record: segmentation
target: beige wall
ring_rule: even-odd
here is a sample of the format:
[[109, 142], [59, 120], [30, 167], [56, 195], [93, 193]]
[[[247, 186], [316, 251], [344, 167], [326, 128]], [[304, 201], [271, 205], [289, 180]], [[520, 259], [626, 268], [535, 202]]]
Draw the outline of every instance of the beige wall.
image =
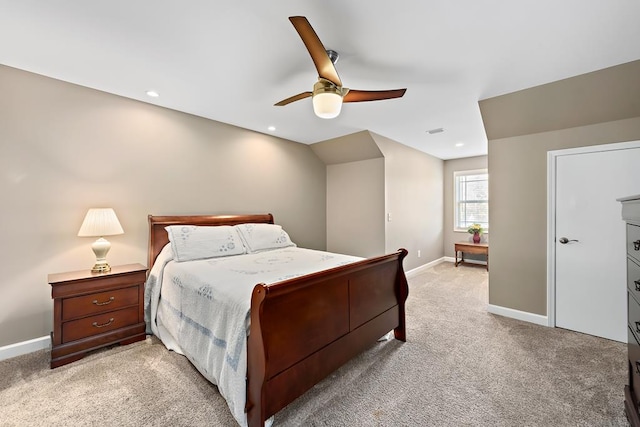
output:
[[547, 300], [546, 271], [547, 267], [546, 242], [547, 216], [547, 151], [635, 140], [640, 139], [640, 118], [636, 118], [562, 130], [490, 141], [489, 148], [490, 188], [490, 223], [491, 257], [489, 303], [495, 305], [546, 316]]
[[[441, 258], [443, 253], [443, 161], [380, 135], [367, 131], [363, 131], [312, 145], [312, 149], [328, 164], [328, 216], [327, 233], [331, 242], [331, 250], [345, 248], [353, 253], [373, 255], [392, 252], [404, 247], [409, 253], [404, 262], [404, 269], [407, 271]], [[346, 225], [340, 217], [340, 212], [354, 210], [348, 217], [358, 221], [358, 212], [367, 226], [358, 224]], [[369, 236], [363, 241], [358, 241], [365, 233], [382, 226], [382, 236]], [[344, 242], [349, 242], [350, 247], [334, 245], [338, 237]], [[344, 203], [345, 206], [335, 207], [335, 203]], [[390, 212], [392, 221], [387, 221]]]
[[[488, 169], [488, 156], [477, 156], [468, 158], [454, 159], [444, 161], [444, 255], [448, 257], [454, 257], [454, 242], [469, 241], [473, 238], [469, 233], [454, 231], [454, 202], [455, 198], [454, 191], [454, 172], [483, 169]], [[491, 233], [487, 233], [482, 236], [483, 241], [488, 241]], [[472, 258], [471, 253], [468, 257]]]
[[[384, 156], [385, 164], [385, 192], [386, 204], [385, 215], [391, 213], [392, 220], [386, 222], [386, 252], [392, 252], [402, 247], [410, 251], [404, 263], [405, 272], [443, 257], [443, 160], [433, 157], [380, 135], [370, 133], [374, 140], [378, 145]], [[418, 250], [422, 255], [418, 258]]]
[[384, 158], [379, 148], [368, 131], [361, 131], [352, 134], [312, 144], [311, 149], [327, 166], [327, 250], [334, 252], [366, 257], [385, 254], [384, 195]]
[[640, 116], [640, 100], [637, 96], [640, 92], [640, 61], [631, 62], [558, 81], [513, 93], [480, 101], [481, 112], [487, 136], [491, 140], [584, 126], [636, 117]]
[[76, 237], [86, 210], [91, 207], [114, 207], [126, 234], [111, 237], [112, 247], [107, 260], [113, 265], [138, 262], [146, 264], [147, 214], [185, 214], [270, 212], [300, 246], [321, 249], [326, 248], [326, 167], [308, 146], [43, 77], [0, 65], [0, 228], [2, 232], [2, 277], [0, 281], [0, 346], [48, 335], [52, 325], [52, 303], [46, 274], [90, 268], [95, 260], [89, 245], [93, 239]]
[[326, 165], [354, 162], [365, 160], [383, 158], [382, 153], [369, 132], [365, 130], [340, 137], [327, 140], [313, 144], [310, 146], [314, 153], [323, 160]]
[[375, 159], [329, 165], [327, 167], [327, 251], [349, 254], [364, 257], [368, 257], [385, 254], [384, 191], [385, 182], [384, 169], [384, 158]]
[[546, 271], [547, 267], [546, 242], [547, 176], [546, 163], [547, 151], [635, 140], [640, 138], [640, 60], [630, 63], [479, 102], [489, 141], [488, 160], [490, 179], [490, 208], [491, 267], [489, 274], [489, 304], [546, 316]]

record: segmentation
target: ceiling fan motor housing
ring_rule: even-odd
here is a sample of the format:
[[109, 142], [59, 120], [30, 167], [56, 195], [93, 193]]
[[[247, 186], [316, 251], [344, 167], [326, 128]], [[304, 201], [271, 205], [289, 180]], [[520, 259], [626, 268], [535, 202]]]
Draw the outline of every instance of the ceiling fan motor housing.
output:
[[334, 65], [336, 64], [339, 58], [339, 53], [336, 51], [331, 49], [327, 49], [326, 51], [329, 58]]
[[336, 94], [342, 97], [345, 95], [348, 90], [337, 86], [328, 80], [321, 78], [314, 84], [313, 91], [313, 96], [323, 93], [329, 93]]

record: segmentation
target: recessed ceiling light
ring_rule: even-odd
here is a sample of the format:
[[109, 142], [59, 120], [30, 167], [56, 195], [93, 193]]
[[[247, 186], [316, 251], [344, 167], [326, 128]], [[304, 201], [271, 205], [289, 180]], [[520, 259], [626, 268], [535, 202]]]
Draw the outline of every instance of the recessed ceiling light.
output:
[[273, 132], [274, 130], [275, 132], [276, 128], [275, 126], [270, 126], [269, 125], [268, 130]]
[[149, 90], [145, 93], [149, 96], [152, 97], [159, 97], [159, 93], [155, 91], [151, 90]]
[[440, 133], [444, 131], [444, 128], [433, 128], [435, 129], [427, 130], [427, 133], [432, 134]]
[[460, 143], [456, 143], [455, 145], [456, 147], [460, 147], [464, 146], [464, 143], [458, 142]]

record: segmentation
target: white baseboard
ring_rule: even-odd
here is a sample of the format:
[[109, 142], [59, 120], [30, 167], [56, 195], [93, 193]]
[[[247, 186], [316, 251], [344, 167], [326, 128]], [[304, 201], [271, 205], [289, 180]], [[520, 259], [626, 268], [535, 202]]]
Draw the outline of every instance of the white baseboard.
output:
[[422, 272], [422, 271], [446, 261], [444, 257], [435, 260], [415, 268], [407, 272], [405, 272], [406, 277], [409, 278], [417, 275]]
[[498, 315], [532, 323], [543, 326], [548, 326], [548, 317], [536, 314], [517, 310], [500, 306], [489, 304], [487, 311], [490, 313]]
[[[442, 263], [445, 262], [455, 263], [455, 257], [449, 257], [445, 256], [445, 257], [440, 258], [423, 265], [415, 268], [405, 273], [408, 278], [416, 275], [420, 273], [424, 270]], [[486, 263], [481, 261], [470, 260], [464, 262], [472, 263], [480, 265], [486, 265]]]
[[[483, 261], [470, 259], [465, 259], [465, 261], [463, 262], [470, 264], [475, 264], [485, 266], [487, 262]], [[448, 262], [455, 263], [455, 258], [453, 257], [444, 257], [444, 260]]]
[[42, 337], [1, 347], [0, 348], [0, 361], [26, 354], [40, 350], [50, 348], [51, 343], [50, 336]]
[[[500, 306], [489, 304], [487, 311], [490, 313], [532, 323], [543, 326], [549, 326], [548, 317], [532, 313], [517, 310]], [[444, 260], [448, 262], [455, 262], [455, 257], [444, 257]], [[483, 261], [468, 260], [469, 263], [476, 263], [480, 265], [485, 265]]]

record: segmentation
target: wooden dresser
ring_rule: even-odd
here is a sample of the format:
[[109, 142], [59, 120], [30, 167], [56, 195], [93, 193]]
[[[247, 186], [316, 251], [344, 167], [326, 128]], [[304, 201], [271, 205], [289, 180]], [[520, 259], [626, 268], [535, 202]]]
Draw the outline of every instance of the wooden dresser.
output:
[[628, 384], [625, 388], [625, 412], [632, 427], [640, 427], [640, 421], [638, 401], [640, 394], [640, 195], [619, 199], [622, 204], [622, 217], [626, 222], [627, 283], [628, 321]]
[[80, 359], [89, 351], [117, 343], [126, 344], [145, 339], [144, 304], [144, 287], [147, 269], [138, 263], [120, 266], [114, 266], [109, 273], [93, 273], [89, 270], [48, 275], [48, 281], [52, 288], [52, 297], [54, 301], [54, 311], [51, 358], [51, 369]]

